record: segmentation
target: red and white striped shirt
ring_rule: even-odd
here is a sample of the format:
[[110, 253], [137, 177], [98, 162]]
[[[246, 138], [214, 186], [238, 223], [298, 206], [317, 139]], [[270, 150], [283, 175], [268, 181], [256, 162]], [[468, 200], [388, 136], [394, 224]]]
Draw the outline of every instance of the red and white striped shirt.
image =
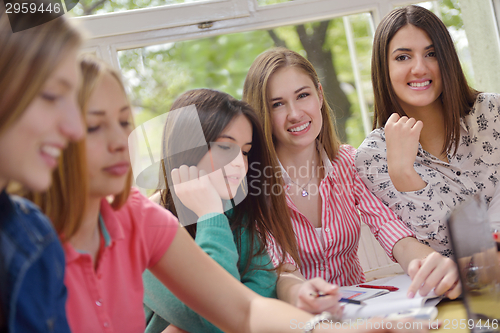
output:
[[[356, 149], [347, 145], [341, 145], [337, 156], [332, 162], [319, 144], [325, 172], [325, 177], [318, 186], [322, 201], [322, 234], [325, 246], [316, 232], [314, 227], [303, 214], [299, 212], [290, 197], [286, 194], [287, 203], [290, 210], [293, 227], [297, 238], [299, 256], [302, 264], [301, 272], [306, 279], [320, 277], [331, 283], [342, 286], [361, 283], [366, 280], [357, 254], [360, 235], [361, 222], [365, 222], [391, 259], [395, 261], [392, 255], [392, 249], [396, 242], [405, 237], [414, 237], [414, 233], [403, 224], [393, 212], [369, 192], [357, 174], [354, 162]], [[277, 248], [274, 239], [270, 238], [268, 244], [268, 250], [274, 265], [278, 265], [281, 255], [281, 250]], [[282, 169], [285, 186], [285, 193], [289, 190], [291, 182], [289, 177], [284, 168]], [[291, 257], [287, 256], [287, 262], [297, 266]]]

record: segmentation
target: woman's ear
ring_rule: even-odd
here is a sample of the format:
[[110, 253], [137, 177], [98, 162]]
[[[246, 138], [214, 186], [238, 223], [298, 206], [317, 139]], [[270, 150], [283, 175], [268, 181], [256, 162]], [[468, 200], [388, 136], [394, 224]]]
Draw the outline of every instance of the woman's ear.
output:
[[324, 97], [323, 89], [321, 83], [318, 82], [318, 94], [321, 107], [322, 105], [323, 107], [323, 95]]

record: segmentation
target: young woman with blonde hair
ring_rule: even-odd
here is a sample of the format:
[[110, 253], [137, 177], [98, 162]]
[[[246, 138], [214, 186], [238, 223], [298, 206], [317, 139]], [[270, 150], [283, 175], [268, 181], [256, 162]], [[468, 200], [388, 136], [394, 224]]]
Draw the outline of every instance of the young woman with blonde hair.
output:
[[[7, 194], [6, 187], [14, 184], [33, 191], [44, 191], [50, 186], [52, 170], [57, 166], [59, 156], [70, 140], [80, 139], [84, 134], [82, 121], [76, 98], [81, 76], [77, 64], [77, 51], [82, 39], [80, 33], [63, 16], [27, 30], [13, 33], [11, 24], [26, 24], [22, 17], [7, 17], [6, 10], [2, 1], [0, 10], [0, 190], [0, 332], [70, 332], [65, 313], [67, 292], [63, 283], [65, 268], [64, 254], [56, 233], [48, 220], [35, 205], [19, 197]], [[34, 2], [39, 6], [46, 3]]]
[[[282, 174], [283, 184], [295, 233], [302, 267], [293, 274], [282, 274], [282, 278], [287, 278], [290, 282], [283, 285], [277, 292], [304, 299], [315, 297], [301, 292], [299, 287], [302, 280], [318, 277], [339, 285], [352, 285], [365, 281], [357, 253], [361, 222], [367, 223], [389, 257], [399, 262], [403, 268], [414, 279], [407, 294], [412, 297], [418, 290], [425, 295], [435, 286], [435, 293], [448, 295], [453, 298], [459, 296], [458, 277], [455, 265], [450, 259], [444, 258], [430, 248], [416, 241], [412, 232], [394, 214], [366, 189], [355, 170], [354, 161], [355, 149], [346, 145], [341, 145], [336, 138], [333, 119], [316, 72], [308, 60], [297, 53], [283, 48], [277, 48], [262, 53], [252, 64], [245, 81], [243, 99], [251, 104], [258, 113], [263, 123], [267, 146], [272, 155], [278, 156], [280, 164], [274, 169]], [[269, 246], [271, 257], [281, 252], [276, 246]], [[290, 258], [288, 262], [292, 269], [297, 264]]]

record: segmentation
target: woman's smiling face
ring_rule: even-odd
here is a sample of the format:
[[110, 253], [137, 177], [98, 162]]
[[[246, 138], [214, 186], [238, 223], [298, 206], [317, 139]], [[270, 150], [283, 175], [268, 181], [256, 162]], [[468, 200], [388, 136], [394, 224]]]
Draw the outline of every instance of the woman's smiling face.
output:
[[[268, 84], [269, 107], [271, 112], [272, 130], [275, 141], [276, 148], [301, 149], [313, 144], [320, 132], [322, 127], [322, 118], [321, 109], [323, 101], [322, 94], [319, 93], [310, 77], [303, 70], [293, 67], [283, 67], [271, 75]], [[320, 84], [319, 90], [323, 89]]]
[[425, 31], [412, 25], [408, 24], [400, 29], [394, 36], [389, 44], [388, 55], [388, 60], [389, 74], [392, 86], [400, 104], [407, 114], [411, 114], [411, 111], [430, 106], [435, 103], [440, 103], [439, 98], [442, 92], [442, 81], [440, 71], [433, 44], [430, 38]]

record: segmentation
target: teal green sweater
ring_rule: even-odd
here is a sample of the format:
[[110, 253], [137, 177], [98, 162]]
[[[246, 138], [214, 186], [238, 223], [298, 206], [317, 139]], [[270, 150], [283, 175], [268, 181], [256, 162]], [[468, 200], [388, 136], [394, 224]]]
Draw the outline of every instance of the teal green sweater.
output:
[[[276, 298], [276, 285], [277, 277], [270, 259], [267, 254], [254, 257], [246, 273], [241, 275], [247, 264], [250, 257], [249, 252], [249, 234], [246, 229], [241, 231], [241, 253], [239, 253], [235, 242], [235, 236], [232, 232], [227, 217], [223, 214], [210, 213], [201, 217], [198, 221], [195, 241], [200, 247], [233, 276], [253, 291], [265, 297]], [[143, 275], [145, 293], [144, 298], [144, 304], [147, 325], [145, 333], [158, 333], [165, 329], [170, 323], [191, 333], [212, 332], [223, 332], [181, 302], [158, 280], [147, 270]]]

